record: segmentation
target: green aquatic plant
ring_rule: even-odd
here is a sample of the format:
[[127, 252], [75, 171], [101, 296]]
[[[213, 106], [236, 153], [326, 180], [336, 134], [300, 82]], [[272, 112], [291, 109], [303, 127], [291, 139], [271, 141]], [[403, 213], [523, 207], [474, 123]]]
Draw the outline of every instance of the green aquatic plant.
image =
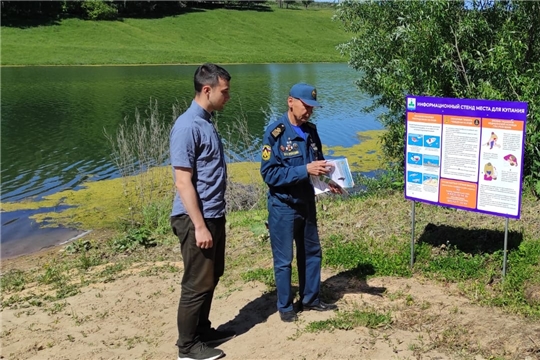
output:
[[386, 133], [385, 130], [369, 130], [371, 131], [359, 132], [358, 135], [359, 143], [350, 147], [336, 146], [323, 146], [326, 155], [330, 155], [332, 157], [347, 157], [351, 171], [360, 172], [368, 172], [383, 168], [383, 156], [380, 144], [380, 138]]
[[[174, 191], [170, 167], [165, 166], [151, 168], [141, 174], [85, 183], [80, 190], [68, 190], [46, 196], [41, 201], [5, 202], [1, 204], [2, 211], [11, 211], [27, 209], [53, 208], [63, 204], [69, 208], [58, 212], [54, 211], [32, 215], [33, 220], [51, 227], [60, 225], [81, 229], [118, 229], [123, 230], [130, 226], [160, 229], [158, 233], [168, 232], [168, 219]], [[247, 209], [263, 206], [266, 189], [259, 172], [260, 162], [238, 162], [228, 164], [230, 197], [228, 201], [234, 210]], [[378, 130], [358, 133], [360, 143], [349, 148], [339, 147], [324, 147], [326, 154], [336, 157], [347, 156], [352, 171], [368, 172], [380, 168], [380, 149], [378, 139], [385, 132]], [[141, 197], [148, 200], [142, 205]], [[246, 199], [246, 193], [251, 196]]]

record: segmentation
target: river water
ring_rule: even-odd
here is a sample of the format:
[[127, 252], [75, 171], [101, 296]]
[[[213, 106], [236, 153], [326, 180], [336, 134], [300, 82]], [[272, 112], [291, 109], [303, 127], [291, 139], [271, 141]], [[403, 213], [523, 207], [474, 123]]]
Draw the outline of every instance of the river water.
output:
[[[133, 120], [136, 108], [142, 113], [147, 110], [150, 101], [157, 101], [165, 121], [172, 121], [172, 103], [189, 104], [193, 96], [193, 76], [196, 66], [184, 65], [161, 66], [43, 67], [23, 67], [3, 68], [1, 79], [1, 192], [2, 202], [27, 201], [68, 189], [77, 189], [85, 181], [96, 181], [118, 177], [119, 173], [110, 158], [111, 150], [103, 132], [114, 133], [124, 119]], [[365, 114], [360, 110], [371, 103], [371, 99], [357, 90], [353, 82], [359, 75], [345, 64], [310, 64], [279, 64], [231, 65], [225, 66], [231, 75], [231, 99], [225, 110], [219, 114], [220, 127], [234, 121], [240, 114], [247, 118], [249, 131], [256, 137], [261, 136], [267, 124], [286, 111], [286, 100], [290, 86], [297, 82], [307, 82], [317, 87], [319, 101], [324, 106], [316, 110], [312, 119], [317, 125], [324, 144], [328, 146], [351, 146], [358, 143], [356, 132], [383, 128], [373, 113]], [[80, 233], [71, 229], [42, 229], [27, 217], [33, 212], [2, 213], [1, 256], [7, 257], [35, 251], [64, 241]], [[246, 156], [240, 151], [235, 158], [241, 159]]]

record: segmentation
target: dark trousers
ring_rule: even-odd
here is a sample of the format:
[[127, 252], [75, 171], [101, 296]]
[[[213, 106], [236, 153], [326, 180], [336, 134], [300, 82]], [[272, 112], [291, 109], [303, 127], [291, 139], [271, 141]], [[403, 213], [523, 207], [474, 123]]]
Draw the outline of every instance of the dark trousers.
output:
[[274, 269], [277, 293], [277, 309], [281, 312], [293, 311], [293, 295], [291, 287], [291, 266], [293, 258], [293, 239], [296, 244], [296, 254], [299, 279], [299, 291], [300, 301], [305, 305], [315, 305], [319, 304], [320, 276], [322, 254], [316, 219], [316, 208], [314, 202], [304, 205], [289, 205], [270, 195], [268, 198], [269, 226], [271, 246], [273, 255]]
[[171, 216], [171, 224], [174, 234], [179, 238], [184, 266], [184, 272], [181, 284], [181, 293], [178, 310], [177, 321], [179, 336], [177, 343], [180, 352], [186, 353], [195, 344], [199, 341], [199, 335], [209, 329], [211, 325], [209, 317], [214, 290], [224, 272], [226, 238], [225, 233], [225, 217], [213, 219], [205, 219], [206, 225], [212, 236], [213, 242], [213, 247], [208, 249], [202, 249], [196, 246], [195, 231], [194, 225], [188, 215]]

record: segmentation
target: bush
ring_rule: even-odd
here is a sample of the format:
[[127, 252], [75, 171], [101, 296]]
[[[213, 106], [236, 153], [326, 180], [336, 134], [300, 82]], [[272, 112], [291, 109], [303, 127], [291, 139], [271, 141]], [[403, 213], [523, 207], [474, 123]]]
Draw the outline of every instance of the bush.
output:
[[85, 0], [81, 6], [85, 13], [85, 17], [90, 20], [113, 20], [117, 19], [118, 15], [118, 10], [112, 2], [99, 0]]
[[244, 184], [228, 181], [227, 185], [226, 198], [226, 212], [247, 210], [251, 210], [263, 207], [266, 193], [266, 186], [262, 183]]

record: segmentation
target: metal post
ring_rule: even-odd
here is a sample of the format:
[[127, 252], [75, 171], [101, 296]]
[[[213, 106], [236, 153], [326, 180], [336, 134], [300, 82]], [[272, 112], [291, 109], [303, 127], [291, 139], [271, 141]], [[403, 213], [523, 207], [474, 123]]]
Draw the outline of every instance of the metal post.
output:
[[412, 228], [411, 247], [410, 266], [411, 270], [412, 269], [414, 262], [414, 251], [415, 231], [415, 201], [412, 201]]
[[508, 234], [508, 230], [509, 218], [506, 218], [505, 225], [504, 244], [504, 250], [503, 263], [503, 267], [502, 274], [503, 278], [505, 277], [507, 270], [507, 252]]

